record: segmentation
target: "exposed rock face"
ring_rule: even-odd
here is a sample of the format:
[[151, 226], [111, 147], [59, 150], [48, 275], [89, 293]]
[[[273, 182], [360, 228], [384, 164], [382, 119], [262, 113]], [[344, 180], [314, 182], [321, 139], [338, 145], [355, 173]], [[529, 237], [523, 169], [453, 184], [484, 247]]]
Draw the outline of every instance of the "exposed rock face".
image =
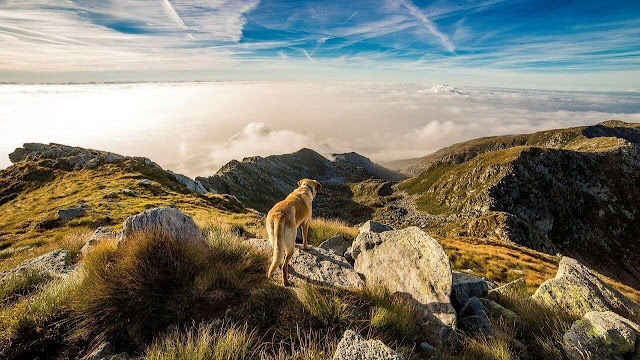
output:
[[[364, 282], [360, 276], [346, 260], [345, 258], [330, 251], [315, 247], [310, 247], [308, 250], [296, 249], [289, 264], [290, 268], [289, 274], [293, 281], [302, 280], [315, 284], [350, 289], [354, 289], [364, 286]], [[260, 251], [262, 251], [270, 257], [272, 253], [272, 247], [268, 240], [264, 239], [249, 239], [247, 242]], [[280, 279], [282, 275], [278, 268], [274, 276], [275, 279]]]
[[70, 258], [70, 253], [65, 250], [55, 250], [34, 258], [28, 259], [24, 261], [13, 269], [6, 271], [2, 274], [2, 281], [8, 277], [32, 271], [45, 272], [52, 276], [60, 276], [66, 274], [71, 270], [71, 266], [68, 265]]
[[431, 231], [445, 235], [467, 235], [517, 243], [550, 254], [560, 253], [579, 258], [588, 266], [616, 280], [640, 289], [640, 245], [637, 240], [640, 236], [640, 223], [636, 217], [640, 212], [640, 142], [640, 124], [629, 124], [618, 122], [607, 122], [595, 126], [555, 130], [532, 134], [479, 139], [456, 145], [433, 154], [420, 175], [399, 184], [398, 188], [408, 193], [415, 208], [415, 214], [410, 211], [406, 216], [395, 216], [395, 209], [389, 204], [380, 217], [394, 225], [402, 223], [428, 227]]
[[502, 306], [496, 302], [492, 300], [481, 298], [480, 300], [481, 302], [489, 312], [489, 316], [492, 318], [500, 318], [510, 323], [516, 323], [520, 321], [520, 317], [513, 311]]
[[464, 332], [470, 336], [475, 336], [479, 335], [486, 338], [491, 336], [493, 333], [493, 329], [488, 319], [484, 316], [473, 315], [459, 319], [458, 324], [459, 329]]
[[381, 233], [381, 232], [393, 230], [393, 228], [387, 225], [376, 222], [377, 221], [368, 220], [359, 228], [359, 232], [368, 232]]
[[584, 359], [597, 360], [620, 359], [631, 357], [634, 352], [638, 355], [636, 351], [640, 341], [640, 326], [612, 312], [599, 312], [595, 311], [587, 313], [582, 319], [576, 321], [568, 331], [564, 334], [563, 341], [563, 347], [568, 357], [572, 360], [580, 360]]
[[322, 242], [318, 247], [319, 248], [332, 252], [339, 256], [343, 256], [351, 244], [342, 236], [338, 235], [328, 239]]
[[190, 190], [196, 192], [200, 194], [205, 194], [209, 192], [202, 184], [200, 181], [194, 180], [184, 175], [172, 172], [173, 171], [166, 171], [170, 174], [179, 182], [186, 186]]
[[[257, 156], [245, 158], [241, 162], [234, 160], [221, 167], [217, 173], [209, 177], [198, 177], [194, 180], [201, 182], [208, 191], [216, 193], [225, 193], [234, 195], [244, 204], [265, 213], [277, 202], [285, 198], [297, 185], [298, 180], [305, 178], [314, 178], [322, 183], [329, 179], [344, 178], [348, 181], [359, 181], [375, 178], [380, 178], [388, 180], [396, 180], [404, 178], [404, 176], [384, 168], [357, 154], [335, 154], [333, 162], [314, 151], [309, 149], [302, 149], [294, 153], [264, 157]], [[323, 192], [330, 191], [326, 187]]]
[[110, 237], [115, 238], [117, 234], [113, 231], [108, 228], [104, 227], [98, 227], [94, 232], [87, 240], [81, 250], [82, 255], [86, 255], [90, 251], [92, 247], [96, 245], [101, 239]]
[[459, 314], [460, 317], [477, 316], [482, 316], [488, 318], [489, 316], [489, 311], [481, 301], [478, 297], [471, 297], [466, 303], [462, 309]]
[[333, 357], [334, 360], [403, 360], [402, 357], [379, 340], [366, 340], [352, 330], [346, 330], [343, 336], [337, 347]]
[[132, 216], [126, 219], [123, 225], [121, 241], [125, 240], [128, 236], [137, 231], [151, 231], [183, 241], [188, 241], [197, 244], [202, 245], [206, 244], [206, 240], [200, 230], [191, 217], [172, 207], [162, 207], [147, 210], [141, 213]]
[[112, 163], [122, 161], [126, 159], [138, 159], [149, 165], [159, 166], [146, 158], [138, 157], [128, 157], [108, 152], [69, 146], [57, 144], [25, 143], [22, 148], [18, 148], [9, 155], [10, 162], [15, 163], [24, 160], [28, 157], [54, 160], [59, 161], [74, 169], [93, 168], [103, 163]]
[[381, 284], [391, 291], [409, 294], [416, 301], [424, 306], [440, 323], [444, 327], [454, 327], [456, 315], [450, 300], [452, 281], [452, 275], [448, 258], [440, 244], [417, 227], [411, 227], [402, 230], [390, 231], [385, 231], [381, 233], [361, 232], [352, 244], [351, 252], [355, 262], [354, 269], [364, 275], [367, 284], [376, 285]]
[[453, 306], [459, 311], [467, 302], [470, 298], [475, 297], [479, 298], [482, 297], [486, 297], [488, 293], [488, 283], [483, 279], [472, 275], [454, 271], [452, 274], [452, 282], [451, 301]]
[[541, 284], [532, 297], [533, 300], [562, 308], [571, 313], [581, 316], [591, 311], [612, 311], [623, 315], [637, 322], [640, 321], [640, 306], [634, 303], [621, 293], [605, 284], [599, 279], [586, 267], [574, 259], [567, 257], [562, 257], [556, 277]]

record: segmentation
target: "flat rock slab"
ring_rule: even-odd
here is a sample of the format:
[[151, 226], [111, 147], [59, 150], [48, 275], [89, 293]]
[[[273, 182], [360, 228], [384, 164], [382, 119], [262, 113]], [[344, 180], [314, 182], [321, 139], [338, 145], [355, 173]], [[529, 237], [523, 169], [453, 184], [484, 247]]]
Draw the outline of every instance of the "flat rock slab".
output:
[[582, 319], [576, 321], [568, 331], [563, 335], [563, 347], [568, 357], [572, 360], [580, 360], [585, 359], [596, 360], [619, 359], [630, 357], [636, 349], [639, 335], [640, 337], [640, 326], [612, 312], [599, 312], [595, 311], [587, 313]]
[[[302, 280], [315, 284], [350, 289], [358, 288], [364, 286], [364, 282], [360, 276], [347, 261], [345, 258], [327, 250], [315, 247], [311, 247], [305, 251], [300, 248], [296, 248], [295, 252], [290, 261], [290, 276], [294, 282]], [[264, 239], [250, 239], [246, 241], [258, 250], [264, 252], [271, 259], [272, 247], [268, 240]], [[282, 273], [279, 268], [272, 278], [281, 281]]]
[[55, 250], [37, 257], [25, 260], [17, 266], [10, 270], [6, 271], [2, 274], [2, 281], [8, 277], [32, 271], [39, 271], [47, 273], [53, 276], [60, 276], [66, 274], [71, 270], [71, 266], [69, 265], [70, 253], [65, 250]]
[[366, 283], [371, 286], [382, 285], [392, 292], [397, 292], [410, 295], [415, 301], [421, 304], [445, 326], [455, 328], [456, 314], [451, 302], [452, 274], [448, 257], [440, 244], [417, 227], [410, 227], [402, 230], [392, 230], [379, 233], [369, 232], [361, 232], [351, 246], [350, 251], [355, 262], [354, 269], [365, 276]]
[[611, 311], [623, 314], [627, 314], [630, 319], [636, 322], [640, 322], [640, 306], [634, 303], [621, 293], [602, 282], [591, 270], [574, 259], [565, 256], [561, 259], [556, 277], [542, 283], [531, 298], [535, 301], [552, 306], [557, 306], [577, 316], [582, 316], [591, 311]]
[[338, 344], [332, 360], [403, 360], [402, 357], [379, 340], [366, 340], [354, 331], [350, 330], [347, 330]]

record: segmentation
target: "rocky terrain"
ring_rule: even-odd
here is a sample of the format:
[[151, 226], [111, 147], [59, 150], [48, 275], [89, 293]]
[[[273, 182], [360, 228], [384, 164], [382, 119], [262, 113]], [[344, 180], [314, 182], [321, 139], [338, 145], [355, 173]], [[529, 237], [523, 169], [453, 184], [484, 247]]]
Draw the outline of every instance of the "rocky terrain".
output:
[[422, 161], [425, 171], [397, 186], [409, 196], [389, 204], [380, 217], [395, 224], [414, 224], [446, 236], [458, 235], [490, 238], [516, 243], [550, 254], [560, 253], [575, 257], [592, 267], [635, 288], [640, 287], [640, 274], [636, 264], [640, 263], [640, 228], [636, 218], [640, 210], [638, 199], [640, 188], [640, 129], [637, 125], [611, 121], [594, 126], [523, 135], [482, 139], [447, 148]]
[[[332, 161], [306, 148], [296, 153], [230, 162], [213, 177], [192, 179], [163, 169], [149, 159], [54, 144], [26, 144], [9, 155], [14, 164], [0, 174], [0, 357], [10, 359], [405, 359], [559, 359], [635, 359], [640, 357], [640, 287], [638, 281], [637, 203], [639, 184], [638, 126], [608, 121], [596, 126], [516, 136], [497, 145], [471, 146], [459, 156], [449, 155], [429, 164], [419, 176], [397, 183], [405, 178], [354, 153], [334, 155]], [[314, 200], [314, 213], [337, 220], [313, 219], [310, 249], [298, 249], [290, 262], [291, 288], [283, 288], [280, 271], [271, 280], [264, 277], [272, 250], [263, 227], [264, 210], [283, 197], [301, 176], [321, 179], [327, 191]]]

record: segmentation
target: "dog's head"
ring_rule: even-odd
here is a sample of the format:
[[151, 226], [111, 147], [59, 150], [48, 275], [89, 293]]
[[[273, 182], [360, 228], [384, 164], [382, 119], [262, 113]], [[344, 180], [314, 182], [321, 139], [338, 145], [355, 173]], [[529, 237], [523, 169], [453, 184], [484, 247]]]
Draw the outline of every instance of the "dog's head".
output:
[[311, 179], [303, 179], [298, 182], [298, 186], [301, 187], [305, 186], [309, 188], [311, 190], [312, 194], [315, 198], [316, 193], [321, 190], [322, 186], [318, 181]]

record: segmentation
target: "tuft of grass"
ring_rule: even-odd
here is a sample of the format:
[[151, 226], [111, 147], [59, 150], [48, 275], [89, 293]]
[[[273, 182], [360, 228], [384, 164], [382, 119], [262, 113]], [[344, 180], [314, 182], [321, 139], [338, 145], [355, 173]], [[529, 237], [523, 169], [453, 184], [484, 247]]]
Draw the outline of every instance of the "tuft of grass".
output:
[[0, 310], [0, 348], [4, 348], [8, 346], [22, 333], [28, 329], [43, 325], [49, 320], [53, 318], [64, 310], [68, 304], [73, 294], [82, 281], [83, 277], [82, 273], [76, 271], [62, 278], [53, 280], [40, 291], [32, 296], [22, 298], [17, 302]]
[[354, 239], [358, 233], [358, 228], [349, 225], [342, 220], [334, 219], [315, 218], [311, 220], [308, 243], [316, 246], [326, 239], [339, 235], [341, 235], [348, 240]]
[[296, 289], [297, 296], [304, 307], [310, 314], [324, 326], [331, 326], [338, 325], [345, 321], [347, 315], [345, 312], [345, 308], [340, 298], [329, 289], [327, 289], [326, 293], [323, 293], [319, 287], [308, 283], [304, 283], [300, 287]]
[[233, 237], [213, 236], [209, 238], [210, 246], [198, 246], [153, 232], [138, 232], [113, 251], [93, 251], [85, 261], [86, 277], [72, 304], [78, 321], [76, 336], [98, 340], [108, 339], [117, 343], [132, 344], [140, 346], [148, 343], [158, 334], [170, 326], [202, 321], [212, 317], [221, 316], [230, 304], [242, 297], [264, 280], [264, 259]]
[[201, 323], [197, 326], [193, 326], [184, 332], [174, 331], [156, 341], [146, 349], [144, 360], [205, 360], [209, 359], [232, 360], [242, 360], [254, 358], [257, 353], [257, 339], [254, 332], [248, 330], [247, 326], [240, 326], [227, 324], [217, 327], [210, 323]]
[[15, 302], [17, 299], [34, 292], [42, 287], [42, 285], [53, 279], [53, 278], [49, 272], [36, 269], [32, 269], [26, 271], [6, 276], [0, 283], [0, 305], [4, 305]]
[[400, 298], [394, 298], [386, 288], [380, 287], [368, 287], [360, 290], [360, 295], [367, 301], [372, 303], [370, 319], [369, 320], [371, 327], [378, 333], [389, 339], [400, 340], [401, 343], [409, 343], [413, 341], [418, 341], [417, 337], [422, 330], [421, 317], [415, 307]]

